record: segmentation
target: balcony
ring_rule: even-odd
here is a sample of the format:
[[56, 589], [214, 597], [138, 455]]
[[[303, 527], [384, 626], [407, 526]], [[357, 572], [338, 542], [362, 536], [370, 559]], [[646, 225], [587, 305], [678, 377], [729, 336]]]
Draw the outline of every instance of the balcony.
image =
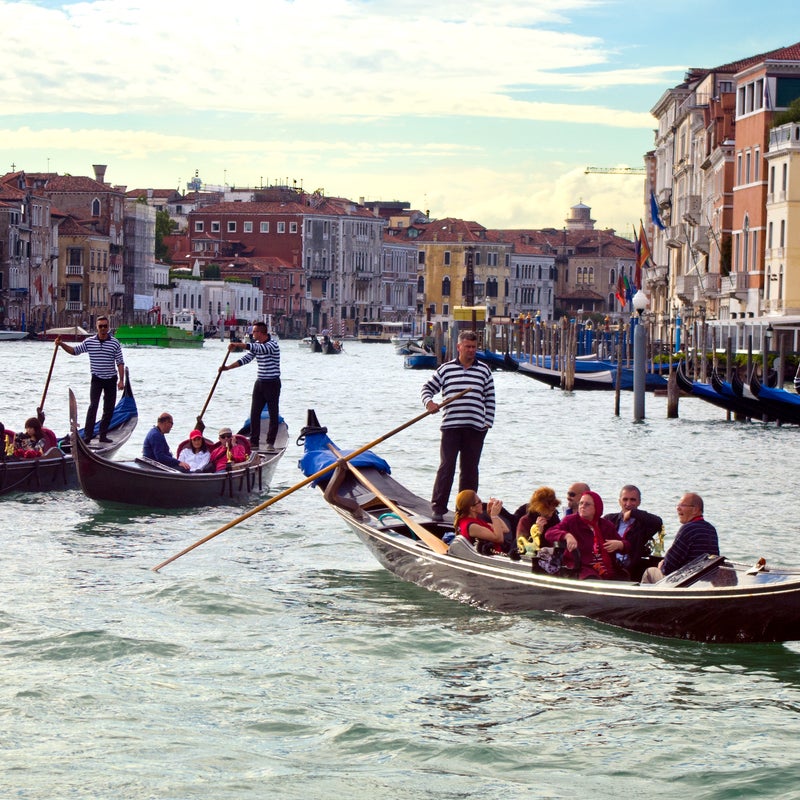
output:
[[721, 291], [728, 295], [744, 298], [747, 294], [749, 279], [748, 274], [743, 272], [732, 272], [727, 276], [723, 276], [721, 282]]
[[65, 308], [66, 311], [76, 312], [83, 312], [83, 303], [80, 301], [66, 301]]
[[703, 294], [707, 297], [718, 297], [720, 293], [722, 276], [718, 273], [707, 273], [702, 276], [702, 288]]
[[66, 276], [75, 276], [82, 277], [84, 273], [82, 265], [70, 264], [66, 266]]
[[675, 249], [681, 249], [685, 243], [685, 234], [681, 225], [671, 225], [666, 227], [665, 236], [665, 243], [667, 247]]
[[676, 277], [675, 284], [675, 294], [686, 304], [694, 304], [696, 291], [699, 287], [697, 274], [691, 275], [685, 275]]
[[707, 254], [709, 251], [709, 226], [696, 226], [693, 231], [693, 237], [692, 246], [694, 250]]
[[328, 299], [328, 292], [323, 292], [319, 293], [305, 292], [305, 299], [313, 301], [322, 301]]

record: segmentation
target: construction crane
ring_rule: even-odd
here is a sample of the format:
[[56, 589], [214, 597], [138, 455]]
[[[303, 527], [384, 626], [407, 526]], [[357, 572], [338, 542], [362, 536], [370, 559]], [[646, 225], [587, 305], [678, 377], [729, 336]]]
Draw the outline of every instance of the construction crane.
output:
[[585, 174], [608, 174], [631, 175], [645, 175], [647, 171], [643, 168], [633, 167], [612, 167], [608, 168], [600, 167], [594, 167], [590, 166], [585, 169]]

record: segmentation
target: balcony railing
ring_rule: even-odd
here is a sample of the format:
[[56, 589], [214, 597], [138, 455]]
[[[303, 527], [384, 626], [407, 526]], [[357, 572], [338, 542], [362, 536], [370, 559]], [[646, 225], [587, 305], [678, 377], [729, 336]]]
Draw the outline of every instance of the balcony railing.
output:
[[66, 274], [69, 276], [83, 276], [83, 265], [72, 265], [70, 264], [66, 266]]
[[695, 302], [695, 291], [698, 286], [698, 279], [696, 274], [686, 275], [676, 277], [675, 284], [675, 292], [684, 302], [691, 303]]
[[746, 295], [749, 281], [748, 274], [744, 272], [732, 272], [727, 276], [723, 276], [721, 284], [721, 290], [726, 293], [732, 295]]
[[80, 301], [66, 301], [65, 308], [66, 306], [66, 311], [83, 311], [83, 303]]

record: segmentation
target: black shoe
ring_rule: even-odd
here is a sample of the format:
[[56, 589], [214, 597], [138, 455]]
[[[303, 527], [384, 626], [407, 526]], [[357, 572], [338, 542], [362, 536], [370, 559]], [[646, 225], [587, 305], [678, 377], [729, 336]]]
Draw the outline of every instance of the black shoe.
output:
[[92, 438], [93, 437], [88, 437], [84, 436], [83, 439], [86, 444], [91, 444]]
[[438, 523], [440, 523], [444, 521], [444, 516], [442, 513], [438, 512], [432, 512], [431, 517], [432, 521]]
[[100, 436], [98, 440], [99, 442], [104, 443], [113, 443], [113, 440], [107, 436]]

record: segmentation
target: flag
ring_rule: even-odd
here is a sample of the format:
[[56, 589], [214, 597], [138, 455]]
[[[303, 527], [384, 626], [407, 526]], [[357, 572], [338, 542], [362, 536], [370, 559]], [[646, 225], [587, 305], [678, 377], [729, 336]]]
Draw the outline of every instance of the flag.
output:
[[650, 207], [652, 222], [660, 229], [664, 231], [666, 227], [660, 217], [657, 201], [653, 190], [650, 191]]
[[632, 286], [627, 277], [628, 276], [623, 276], [625, 291], [625, 297], [627, 302], [633, 301], [632, 300], [634, 292], [633, 291]]
[[640, 220], [639, 234], [636, 244], [636, 250], [637, 256], [634, 277], [634, 285], [636, 290], [642, 289], [642, 270], [650, 260], [651, 256], [651, 251], [643, 225]]
[[625, 286], [623, 277], [620, 273], [617, 284], [615, 295], [618, 300], [623, 309], [626, 303], [625, 290]]

